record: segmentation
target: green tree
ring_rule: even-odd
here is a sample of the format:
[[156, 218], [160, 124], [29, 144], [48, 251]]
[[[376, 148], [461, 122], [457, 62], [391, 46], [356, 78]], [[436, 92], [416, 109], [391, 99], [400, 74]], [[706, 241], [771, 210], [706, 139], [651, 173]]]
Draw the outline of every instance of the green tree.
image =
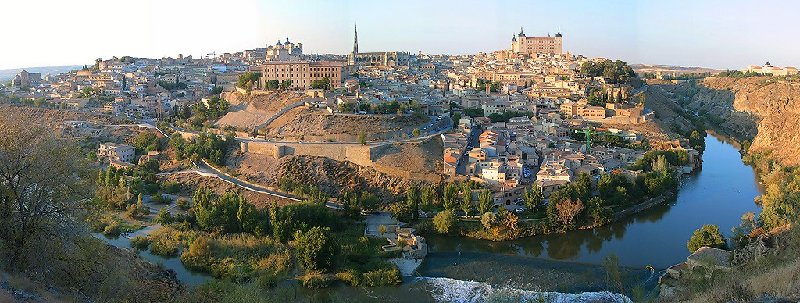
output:
[[420, 132], [419, 128], [414, 128], [412, 131], [412, 136], [414, 137], [418, 137], [420, 136]]
[[544, 196], [541, 187], [534, 183], [530, 188], [526, 189], [523, 195], [523, 200], [526, 206], [530, 211], [534, 211], [542, 205], [544, 200]]
[[317, 270], [328, 270], [332, 266], [335, 253], [335, 247], [332, 240], [328, 235], [330, 231], [328, 227], [321, 227], [315, 226], [305, 232], [298, 230], [295, 234], [295, 238], [297, 250], [297, 258], [305, 269], [310, 271]]
[[412, 212], [411, 216], [413, 221], [418, 220], [419, 212], [420, 196], [420, 192], [418, 187], [415, 185], [411, 186], [407, 192], [406, 199], [409, 206]]
[[330, 77], [324, 77], [321, 79], [317, 80], [313, 80], [311, 83], [311, 88], [314, 89], [318, 89], [329, 90], [331, 86], [331, 82], [329, 78]]
[[445, 209], [450, 210], [455, 210], [458, 205], [458, 190], [459, 190], [457, 185], [453, 183], [447, 183], [444, 188], [443, 193], [443, 205]]
[[479, 201], [478, 205], [479, 211], [481, 214], [490, 213], [492, 212], [494, 204], [493, 197], [491, 191], [489, 190], [483, 189], [485, 190], [481, 190], [478, 196], [478, 201]]
[[160, 150], [160, 140], [154, 132], [148, 131], [144, 131], [136, 135], [132, 140], [132, 145], [136, 148], [137, 152], [142, 153], [149, 151], [153, 151]]
[[363, 132], [359, 132], [358, 136], [358, 140], [359, 144], [366, 145], [367, 143], [367, 138], [365, 133]]
[[461, 195], [462, 195], [461, 204], [461, 209], [464, 213], [465, 216], [469, 216], [472, 211], [473, 207], [472, 200], [472, 190], [470, 184], [466, 182], [462, 184]]
[[693, 253], [703, 246], [726, 249], [727, 248], [727, 244], [717, 225], [710, 224], [706, 224], [699, 229], [695, 230], [687, 245], [688, 250]]
[[421, 202], [423, 206], [427, 207], [431, 206], [436, 203], [437, 195], [437, 190], [435, 186], [431, 185], [423, 188], [421, 196]]
[[438, 213], [434, 216], [433, 221], [434, 227], [437, 232], [443, 234], [449, 233], [456, 220], [455, 216], [452, 210], [448, 209]]

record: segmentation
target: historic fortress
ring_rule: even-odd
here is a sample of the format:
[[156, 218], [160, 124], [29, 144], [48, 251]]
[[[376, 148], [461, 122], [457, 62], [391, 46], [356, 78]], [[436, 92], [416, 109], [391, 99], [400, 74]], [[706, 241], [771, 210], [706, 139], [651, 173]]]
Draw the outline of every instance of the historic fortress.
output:
[[271, 156], [276, 159], [289, 155], [298, 155], [326, 157], [338, 161], [349, 161], [361, 166], [373, 166], [374, 162], [378, 157], [383, 149], [389, 146], [384, 145], [364, 145], [355, 143], [351, 144], [347, 143], [338, 144], [326, 143], [283, 143], [252, 141], [240, 141], [240, 152], [266, 155]]
[[521, 28], [520, 33], [512, 37], [512, 43], [511, 48], [514, 53], [521, 54], [534, 55], [538, 53], [555, 54], [563, 54], [562, 39], [562, 34], [558, 33], [552, 38], [548, 33], [548, 37], [527, 37], [524, 33], [523, 29]]

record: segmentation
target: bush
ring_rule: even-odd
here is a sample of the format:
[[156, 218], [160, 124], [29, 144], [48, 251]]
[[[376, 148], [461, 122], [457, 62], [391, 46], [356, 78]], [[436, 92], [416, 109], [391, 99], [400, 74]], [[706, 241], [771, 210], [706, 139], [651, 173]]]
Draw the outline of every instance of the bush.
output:
[[449, 232], [451, 227], [455, 224], [455, 216], [452, 210], [444, 210], [435, 215], [433, 219], [434, 229], [439, 233], [445, 234]]
[[147, 237], [140, 236], [136, 236], [130, 240], [130, 246], [138, 250], [147, 250], [147, 249], [150, 244], [150, 243]]
[[348, 285], [356, 287], [361, 285], [361, 273], [354, 269], [348, 269], [348, 270], [341, 272], [340, 272], [336, 274], [336, 278], [348, 284]]
[[180, 243], [177, 235], [170, 229], [160, 229], [148, 235], [148, 239], [150, 242], [150, 248], [152, 253], [158, 255], [168, 257], [172, 257], [177, 255], [179, 249]]
[[303, 286], [307, 288], [325, 288], [331, 285], [331, 280], [329, 276], [322, 273], [318, 271], [312, 271], [308, 272], [300, 278]]
[[175, 194], [181, 191], [182, 187], [180, 183], [168, 181], [162, 184], [162, 188], [166, 193], [171, 194]]
[[372, 287], [378, 286], [397, 285], [402, 283], [401, 275], [399, 271], [395, 266], [391, 268], [382, 268], [370, 271], [363, 274], [364, 285]]
[[728, 247], [725, 239], [721, 233], [718, 226], [710, 224], [706, 224], [699, 229], [694, 231], [694, 233], [690, 239], [687, 244], [689, 251], [693, 253], [700, 248], [705, 246], [709, 247], [720, 248], [724, 249]]
[[176, 203], [178, 207], [184, 210], [186, 210], [190, 208], [191, 206], [191, 204], [189, 200], [185, 198], [178, 198]]

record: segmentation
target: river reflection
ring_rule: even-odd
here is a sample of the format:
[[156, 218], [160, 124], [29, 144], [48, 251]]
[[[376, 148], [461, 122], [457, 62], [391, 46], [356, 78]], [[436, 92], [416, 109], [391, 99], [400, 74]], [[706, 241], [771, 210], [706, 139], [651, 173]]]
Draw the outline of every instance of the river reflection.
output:
[[689, 254], [685, 244], [692, 232], [704, 224], [717, 224], [723, 232], [729, 235], [732, 227], [738, 225], [740, 216], [747, 211], [759, 212], [754, 200], [760, 193], [753, 168], [743, 164], [737, 148], [709, 134], [706, 138], [703, 169], [695, 174], [683, 178], [677, 196], [669, 201], [622, 220], [600, 228], [527, 238], [513, 241], [497, 242], [437, 236], [429, 237], [428, 242], [432, 251], [431, 258], [448, 256], [440, 253], [455, 252], [485, 254], [487, 258], [493, 254], [510, 255], [599, 265], [607, 255], [616, 254], [623, 265], [638, 268], [648, 265], [664, 268], [682, 261]]

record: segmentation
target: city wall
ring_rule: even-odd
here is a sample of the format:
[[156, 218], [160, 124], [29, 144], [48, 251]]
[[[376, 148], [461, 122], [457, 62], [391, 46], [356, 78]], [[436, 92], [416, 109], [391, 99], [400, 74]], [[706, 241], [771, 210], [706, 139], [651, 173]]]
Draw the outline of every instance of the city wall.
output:
[[349, 161], [361, 166], [373, 166], [374, 162], [374, 158], [383, 147], [382, 145], [372, 146], [368, 145], [354, 144], [316, 143], [284, 143], [241, 141], [240, 146], [241, 152], [267, 155], [277, 159], [289, 155], [298, 155], [326, 157], [338, 161]]

